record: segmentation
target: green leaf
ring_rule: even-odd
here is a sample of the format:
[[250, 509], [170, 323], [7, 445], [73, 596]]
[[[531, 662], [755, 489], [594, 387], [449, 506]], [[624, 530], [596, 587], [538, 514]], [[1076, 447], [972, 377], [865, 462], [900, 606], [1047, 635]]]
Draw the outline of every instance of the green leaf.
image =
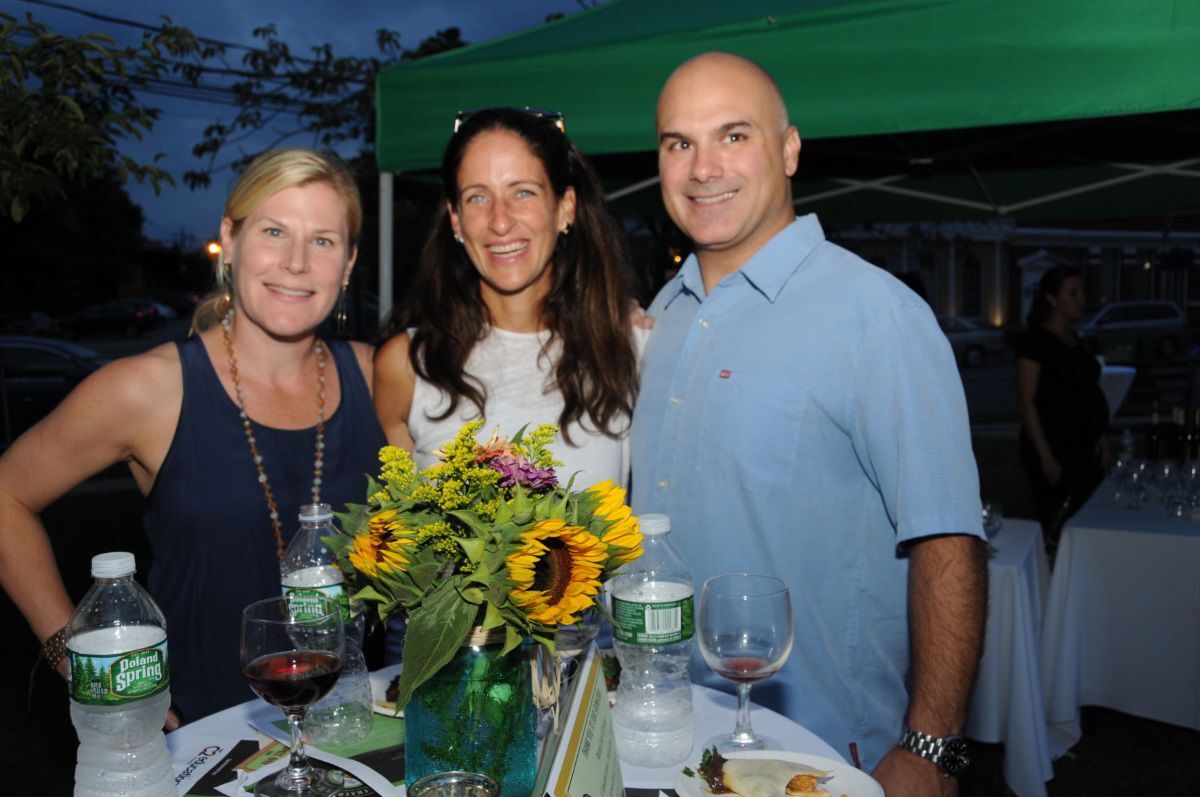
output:
[[85, 119], [84, 113], [76, 101], [72, 97], [62, 94], [57, 97], [59, 102], [69, 110], [75, 117], [81, 121]]
[[462, 601], [450, 581], [442, 584], [430, 594], [420, 608], [409, 612], [408, 623], [403, 655], [404, 666], [398, 684], [397, 707], [406, 705], [414, 689], [424, 683], [451, 660], [466, 637], [477, 612], [477, 607]]
[[471, 588], [463, 589], [460, 593], [463, 599], [471, 604], [478, 605], [484, 602], [484, 592], [481, 588], [473, 587]]
[[496, 606], [489, 602], [486, 607], [485, 615], [482, 624], [483, 630], [490, 630], [504, 625], [505, 621], [501, 611]]
[[522, 643], [523, 637], [510, 625], [505, 626], [506, 636], [505, 643], [500, 655], [506, 655]]
[[484, 553], [484, 540], [477, 538], [467, 538], [455, 537], [455, 541], [462, 547], [470, 562], [477, 564], [479, 563]]

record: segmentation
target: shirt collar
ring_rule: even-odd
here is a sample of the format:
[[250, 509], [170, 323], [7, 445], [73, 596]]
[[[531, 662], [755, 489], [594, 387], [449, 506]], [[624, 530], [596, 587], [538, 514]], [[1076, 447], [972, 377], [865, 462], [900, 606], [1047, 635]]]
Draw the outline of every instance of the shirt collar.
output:
[[[816, 246], [826, 239], [815, 214], [808, 214], [797, 218], [770, 240], [736, 271], [721, 280], [743, 279], [761, 293], [770, 303], [775, 301], [783, 287]], [[706, 295], [696, 253], [691, 253], [672, 282], [672, 300], [681, 293], [689, 293], [702, 302]]]

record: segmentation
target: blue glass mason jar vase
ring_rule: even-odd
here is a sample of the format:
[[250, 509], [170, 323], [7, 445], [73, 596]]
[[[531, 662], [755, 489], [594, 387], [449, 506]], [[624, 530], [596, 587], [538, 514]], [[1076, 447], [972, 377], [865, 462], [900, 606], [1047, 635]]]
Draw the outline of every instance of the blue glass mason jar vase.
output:
[[498, 636], [499, 642], [489, 644], [484, 634], [475, 628], [453, 660], [415, 690], [405, 708], [405, 777], [408, 787], [424, 776], [457, 769], [486, 774], [499, 783], [501, 797], [526, 797], [532, 790], [537, 767], [536, 710], [533, 703], [530, 659], [533, 651], [530, 640], [501, 657], [503, 631]]

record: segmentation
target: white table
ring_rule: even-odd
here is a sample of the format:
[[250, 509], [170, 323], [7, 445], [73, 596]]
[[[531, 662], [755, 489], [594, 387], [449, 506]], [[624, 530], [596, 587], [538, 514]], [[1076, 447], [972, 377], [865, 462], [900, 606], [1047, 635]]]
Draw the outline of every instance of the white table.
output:
[[1110, 412], [1110, 419], [1115, 417], [1118, 409], [1128, 392], [1136, 374], [1136, 369], [1131, 366], [1103, 365], [1099, 383], [1100, 387], [1105, 396]]
[[1048, 721], [1071, 740], [1080, 738], [1079, 706], [1094, 705], [1200, 730], [1200, 522], [1169, 519], [1163, 506], [1150, 501], [1139, 509], [1129, 509], [1113, 501], [1111, 483], [1104, 484], [1066, 527], [1060, 541], [1043, 624], [1042, 643], [1042, 672]]
[[1045, 782], [1053, 776], [1051, 751], [1048, 740], [1039, 669], [1038, 641], [1042, 616], [1042, 603], [1050, 576], [1039, 524], [1033, 521], [1006, 519], [991, 544], [996, 551], [989, 561], [989, 593], [987, 626], [982, 661], [969, 708], [965, 735], [979, 741], [1004, 744], [1004, 775], [1009, 788], [1020, 797], [1046, 797]]
[[[253, 715], [263, 709], [264, 703], [256, 698], [189, 724], [167, 735], [167, 742], [177, 774], [191, 761], [209, 749], [209, 755], [216, 755], [216, 747], [238, 738], [253, 739], [257, 733], [248, 727]], [[698, 759], [701, 745], [710, 737], [734, 729], [736, 699], [731, 695], [693, 684], [693, 719], [695, 728], [693, 751], [688, 760]], [[779, 740], [787, 750], [820, 756], [843, 762], [844, 758], [831, 747], [802, 726], [771, 710], [755, 706], [752, 710], [752, 722], [755, 730]], [[621, 762], [623, 785], [634, 788], [670, 789], [683, 765], [657, 769], [636, 767]], [[179, 795], [185, 794], [182, 786]]]

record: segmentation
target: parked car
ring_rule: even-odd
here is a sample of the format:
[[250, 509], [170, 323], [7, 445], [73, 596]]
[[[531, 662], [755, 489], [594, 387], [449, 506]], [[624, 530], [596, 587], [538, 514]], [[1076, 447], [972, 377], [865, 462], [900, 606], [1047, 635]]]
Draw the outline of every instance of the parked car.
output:
[[67, 341], [27, 336], [0, 336], [0, 444], [7, 446], [22, 433], [50, 412], [82, 380], [109, 360], [88, 347]]
[[202, 298], [200, 294], [193, 292], [181, 291], [161, 290], [151, 292], [148, 297], [156, 302], [166, 305], [174, 311], [176, 317], [190, 317]]
[[69, 331], [71, 337], [78, 339], [81, 335], [90, 334], [119, 333], [129, 337], [137, 337], [157, 325], [159, 321], [157, 311], [150, 305], [138, 300], [115, 300], [86, 307], [78, 313], [64, 318], [63, 324]]
[[0, 333], [12, 335], [27, 335], [56, 337], [63, 334], [59, 320], [44, 312], [33, 311], [0, 315]]
[[1127, 362], [1156, 357], [1168, 360], [1191, 345], [1192, 334], [1187, 325], [1185, 315], [1173, 301], [1117, 301], [1105, 304], [1088, 312], [1074, 330], [1091, 352], [1104, 356], [1108, 362]]
[[969, 368], [979, 367], [983, 365], [988, 356], [998, 356], [1004, 351], [1004, 331], [998, 328], [984, 325], [968, 319], [938, 315], [938, 323], [949, 341], [954, 352], [956, 359], [962, 367]]

